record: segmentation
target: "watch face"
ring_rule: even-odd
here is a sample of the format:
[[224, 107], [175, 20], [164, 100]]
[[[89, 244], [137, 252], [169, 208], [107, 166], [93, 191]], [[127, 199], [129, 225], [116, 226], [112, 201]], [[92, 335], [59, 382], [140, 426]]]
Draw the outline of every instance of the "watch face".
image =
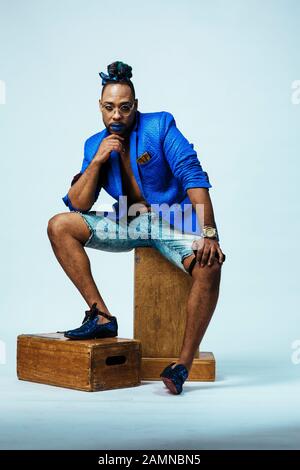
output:
[[208, 228], [204, 230], [205, 235], [209, 237], [211, 237], [215, 236], [216, 230], [213, 228]]

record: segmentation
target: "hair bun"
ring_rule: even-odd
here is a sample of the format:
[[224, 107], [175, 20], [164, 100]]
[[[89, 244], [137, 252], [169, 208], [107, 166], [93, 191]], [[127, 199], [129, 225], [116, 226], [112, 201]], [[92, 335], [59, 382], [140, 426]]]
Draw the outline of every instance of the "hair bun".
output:
[[132, 76], [132, 67], [120, 61], [116, 61], [108, 66], [107, 68], [109, 75], [117, 76], [121, 79], [130, 79]]
[[126, 64], [121, 61], [116, 61], [107, 66], [108, 75], [103, 72], [98, 73], [102, 79], [102, 85], [104, 85], [109, 81], [115, 81], [119, 82], [122, 81], [126, 81], [128, 82], [132, 76], [132, 67], [127, 64]]

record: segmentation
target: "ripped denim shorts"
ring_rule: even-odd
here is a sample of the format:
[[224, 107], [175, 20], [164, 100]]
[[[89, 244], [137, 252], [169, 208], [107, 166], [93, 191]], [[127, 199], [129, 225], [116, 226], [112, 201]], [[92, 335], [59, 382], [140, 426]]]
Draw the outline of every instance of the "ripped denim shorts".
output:
[[166, 259], [186, 273], [188, 273], [183, 264], [183, 260], [187, 257], [194, 254], [192, 247], [192, 241], [199, 237], [192, 234], [184, 234], [174, 228], [154, 211], [145, 212], [135, 217], [129, 217], [117, 220], [113, 217], [107, 217], [104, 212], [90, 211], [86, 213], [77, 212], [82, 216], [90, 231], [90, 236], [84, 246], [90, 248], [113, 252], [117, 252], [130, 251], [137, 247], [152, 247], [158, 250]]

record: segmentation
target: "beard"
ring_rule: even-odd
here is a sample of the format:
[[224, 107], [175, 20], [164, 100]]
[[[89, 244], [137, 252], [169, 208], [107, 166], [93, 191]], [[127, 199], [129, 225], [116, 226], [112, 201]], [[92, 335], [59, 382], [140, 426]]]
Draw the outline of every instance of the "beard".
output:
[[[107, 125], [105, 124], [106, 127], [109, 133], [119, 135], [126, 137], [127, 136], [128, 137], [136, 123], [137, 113], [135, 113], [135, 117], [132, 123], [130, 124], [118, 123]], [[114, 127], [115, 125], [115, 129]]]

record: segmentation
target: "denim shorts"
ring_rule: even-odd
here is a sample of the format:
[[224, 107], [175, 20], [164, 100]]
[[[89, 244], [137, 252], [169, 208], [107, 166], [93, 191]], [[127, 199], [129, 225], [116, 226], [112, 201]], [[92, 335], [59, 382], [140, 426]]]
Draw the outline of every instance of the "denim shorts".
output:
[[137, 247], [152, 247], [158, 250], [166, 259], [186, 273], [188, 273], [183, 264], [183, 260], [187, 257], [194, 254], [191, 246], [193, 241], [200, 237], [190, 234], [183, 234], [175, 229], [154, 211], [145, 212], [135, 217], [129, 217], [118, 220], [105, 216], [103, 212], [91, 211], [84, 213], [78, 212], [82, 217], [86, 223], [90, 231], [90, 236], [84, 246], [89, 248], [93, 248], [99, 250], [114, 252], [123, 252], [130, 251]]

